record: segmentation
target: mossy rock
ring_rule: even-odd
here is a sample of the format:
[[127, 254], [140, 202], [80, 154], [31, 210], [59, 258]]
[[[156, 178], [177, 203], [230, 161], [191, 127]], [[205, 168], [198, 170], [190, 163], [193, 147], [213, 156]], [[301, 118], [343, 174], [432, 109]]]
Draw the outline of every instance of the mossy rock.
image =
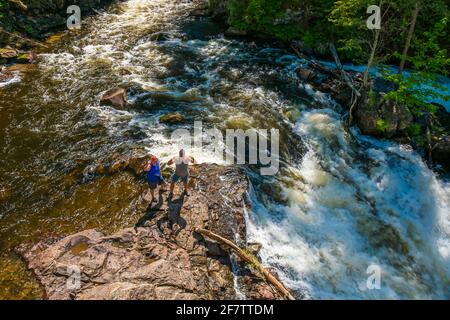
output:
[[162, 124], [163, 123], [173, 124], [181, 122], [185, 119], [184, 118], [181, 114], [176, 112], [171, 112], [173, 113], [168, 113], [164, 115], [161, 116], [159, 120]]

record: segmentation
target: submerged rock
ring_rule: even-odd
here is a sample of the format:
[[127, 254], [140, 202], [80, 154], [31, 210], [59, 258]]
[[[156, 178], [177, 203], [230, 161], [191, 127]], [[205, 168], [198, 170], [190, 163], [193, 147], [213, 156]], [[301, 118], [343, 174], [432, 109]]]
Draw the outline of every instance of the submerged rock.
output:
[[[214, 165], [199, 165], [192, 168], [192, 191], [189, 197], [180, 196], [181, 190], [177, 188], [173, 199], [167, 199], [165, 195], [160, 195], [158, 203], [151, 204], [136, 225], [108, 236], [95, 230], [86, 230], [59, 240], [45, 240], [33, 246], [23, 246], [17, 249], [44, 288], [48, 299], [236, 299], [238, 296], [234, 286], [234, 277], [231, 265], [230, 255], [215, 243], [208, 240], [193, 231], [195, 227], [208, 229], [231, 240], [238, 238], [245, 244], [245, 222], [243, 208], [247, 190], [249, 186], [247, 178], [239, 168]], [[259, 277], [249, 275], [250, 271], [246, 269], [238, 279], [239, 289], [249, 299], [272, 299], [279, 298], [278, 294]]]
[[118, 87], [116, 87], [111, 89], [104, 93], [100, 101], [101, 106], [102, 105], [106, 105], [111, 106], [115, 108], [122, 109], [126, 107], [127, 103], [127, 99], [126, 90], [122, 88]]
[[160, 117], [159, 121], [162, 123], [166, 123], [173, 124], [181, 122], [185, 119], [184, 118], [180, 113], [174, 112], [172, 113], [168, 113]]

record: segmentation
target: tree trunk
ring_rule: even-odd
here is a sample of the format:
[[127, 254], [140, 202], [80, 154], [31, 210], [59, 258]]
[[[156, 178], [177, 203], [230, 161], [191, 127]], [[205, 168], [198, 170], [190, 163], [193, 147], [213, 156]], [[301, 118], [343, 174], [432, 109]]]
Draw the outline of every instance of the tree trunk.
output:
[[408, 52], [413, 34], [414, 34], [415, 27], [419, 11], [419, 2], [416, 2], [415, 8], [413, 14], [411, 22], [406, 41], [403, 51], [399, 68], [398, 74], [402, 74], [405, 64]]
[[335, 62], [336, 66], [338, 70], [342, 70], [343, 68], [341, 62], [337, 53], [337, 52], [336, 48], [334, 44], [330, 42], [329, 45], [330, 50]]
[[194, 231], [200, 234], [218, 242], [228, 247], [234, 251], [241, 259], [255, 267], [264, 277], [266, 281], [273, 285], [285, 298], [291, 300], [295, 300], [295, 299], [279, 280], [274, 277], [269, 271], [262, 266], [254, 256], [246, 252], [229, 240], [218, 235], [208, 230], [198, 228], [194, 228]]
[[364, 87], [367, 87], [368, 85], [369, 74], [370, 68], [371, 68], [375, 57], [375, 53], [378, 45], [380, 33], [380, 29], [377, 29], [375, 34], [375, 38], [373, 43], [371, 52], [366, 69], [365, 69], [363, 81]]

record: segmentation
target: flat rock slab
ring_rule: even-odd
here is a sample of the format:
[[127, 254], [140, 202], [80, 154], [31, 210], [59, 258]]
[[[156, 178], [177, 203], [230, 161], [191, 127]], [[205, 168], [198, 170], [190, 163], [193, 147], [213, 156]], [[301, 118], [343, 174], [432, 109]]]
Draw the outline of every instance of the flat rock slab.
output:
[[173, 199], [167, 199], [166, 193], [160, 194], [158, 203], [151, 203], [145, 214], [135, 226], [127, 228], [109, 236], [94, 230], [87, 230], [56, 240], [46, 240], [32, 246], [23, 246], [17, 249], [44, 288], [48, 299], [229, 299], [234, 299], [238, 297], [234, 283], [234, 277], [238, 277], [238, 283], [242, 284], [239, 289], [248, 299], [274, 299], [279, 297], [273, 289], [260, 278], [244, 270], [237, 275], [233, 274], [230, 255], [215, 243], [208, 241], [192, 231], [196, 227], [208, 229], [232, 240], [240, 239], [245, 242], [245, 227], [244, 210], [246, 193], [249, 183], [245, 175], [236, 167], [227, 168], [215, 165], [200, 165], [193, 168], [191, 182], [191, 196], [180, 196], [181, 192], [177, 186]]

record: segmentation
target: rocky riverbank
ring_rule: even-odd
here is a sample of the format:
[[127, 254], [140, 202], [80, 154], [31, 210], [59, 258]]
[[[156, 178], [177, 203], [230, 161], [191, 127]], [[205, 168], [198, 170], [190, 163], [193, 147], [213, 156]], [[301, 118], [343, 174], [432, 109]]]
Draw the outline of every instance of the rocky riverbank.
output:
[[21, 74], [27, 73], [35, 69], [36, 56], [36, 51], [45, 49], [48, 44], [41, 41], [51, 36], [56, 32], [65, 29], [68, 16], [67, 9], [70, 5], [76, 5], [80, 7], [82, 18], [94, 13], [98, 12], [97, 9], [105, 8], [113, 2], [112, 0], [90, 0], [82, 1], [78, 0], [72, 1], [65, 0], [59, 1], [39, 0], [41, 1], [20, 0], [22, 1], [2, 1], [0, 4], [0, 88], [5, 84], [13, 82], [19, 78]]
[[[191, 183], [192, 191], [190, 196], [183, 197], [177, 187], [173, 200], [169, 200], [165, 193], [161, 194], [158, 203], [149, 204], [145, 214], [136, 224], [111, 235], [106, 235], [95, 230], [87, 230], [59, 239], [47, 239], [31, 246], [22, 246], [17, 249], [44, 288], [47, 299], [237, 299], [241, 298], [254, 299], [276, 299], [280, 297], [275, 290], [239, 262], [235, 262], [233, 257], [216, 243], [212, 242], [193, 232], [194, 228], [205, 228], [236, 242], [246, 247], [246, 229], [244, 211], [249, 183], [245, 175], [239, 168], [231, 167], [227, 168], [211, 164], [202, 164], [193, 168]], [[73, 270], [80, 270], [80, 288], [66, 285], [73, 282]], [[144, 202], [148, 200], [144, 195]]]
[[82, 18], [90, 14], [95, 13], [97, 9], [103, 8], [114, 2], [111, 0], [66, 0], [58, 1], [42, 0], [38, 1], [24, 0], [19, 1], [8, 1], [2, 2], [0, 20], [0, 47], [8, 45], [18, 49], [28, 49], [34, 45], [36, 39], [43, 39], [60, 30], [66, 28], [66, 23], [69, 16], [67, 13], [67, 8], [72, 5], [76, 5], [80, 7]]

